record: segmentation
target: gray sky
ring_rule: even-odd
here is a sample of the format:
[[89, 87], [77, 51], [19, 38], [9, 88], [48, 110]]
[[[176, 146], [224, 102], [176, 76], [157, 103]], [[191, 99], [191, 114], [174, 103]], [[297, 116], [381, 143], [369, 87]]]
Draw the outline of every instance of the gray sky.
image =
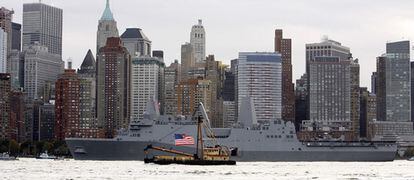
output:
[[[414, 38], [414, 0], [349, 0], [343, 1], [327, 0], [187, 0], [111, 0], [111, 7], [121, 35], [127, 27], [140, 27], [152, 42], [153, 50], [159, 49], [164, 50], [167, 66], [175, 59], [180, 59], [180, 45], [189, 41], [191, 26], [197, 23], [197, 19], [201, 18], [206, 29], [207, 45], [207, 54], [214, 54], [216, 59], [228, 64], [231, 59], [236, 59], [239, 51], [273, 51], [274, 28], [283, 28], [285, 37], [292, 38], [293, 44], [293, 74], [294, 80], [300, 77], [305, 71], [305, 44], [317, 42], [325, 35], [332, 39], [340, 42], [344, 45], [350, 47], [355, 58], [359, 58], [361, 67], [361, 86], [370, 86], [370, 74], [376, 67], [376, 57], [385, 52], [385, 42]], [[105, 6], [105, 0], [43, 0], [43, 2], [63, 9], [64, 19], [63, 42], [63, 60], [72, 59], [74, 63], [74, 67], [78, 67], [89, 49], [95, 53], [96, 35], [98, 20], [102, 14]], [[1, 0], [0, 6], [15, 10], [14, 22], [22, 22], [22, 3], [38, 2], [34, 0]]]

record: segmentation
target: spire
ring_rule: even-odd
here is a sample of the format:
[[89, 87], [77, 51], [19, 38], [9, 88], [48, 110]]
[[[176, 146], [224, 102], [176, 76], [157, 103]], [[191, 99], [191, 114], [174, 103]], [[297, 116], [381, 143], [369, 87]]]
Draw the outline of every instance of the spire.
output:
[[100, 20], [103, 21], [101, 20], [106, 20], [110, 21], [114, 20], [113, 15], [110, 8], [109, 0], [106, 0], [106, 7], [102, 16]]

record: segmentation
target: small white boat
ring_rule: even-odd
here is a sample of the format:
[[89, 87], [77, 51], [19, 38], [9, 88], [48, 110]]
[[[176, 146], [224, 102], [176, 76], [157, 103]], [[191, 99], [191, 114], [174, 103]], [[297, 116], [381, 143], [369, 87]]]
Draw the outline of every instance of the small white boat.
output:
[[414, 156], [410, 158], [409, 157], [408, 161], [414, 161]]
[[5, 152], [1, 154], [0, 155], [0, 160], [2, 161], [6, 161], [17, 160], [17, 158], [9, 155], [9, 153]]
[[57, 157], [52, 155], [49, 155], [47, 151], [45, 151], [45, 152], [40, 154], [40, 155], [35, 158], [37, 159], [57, 159]]

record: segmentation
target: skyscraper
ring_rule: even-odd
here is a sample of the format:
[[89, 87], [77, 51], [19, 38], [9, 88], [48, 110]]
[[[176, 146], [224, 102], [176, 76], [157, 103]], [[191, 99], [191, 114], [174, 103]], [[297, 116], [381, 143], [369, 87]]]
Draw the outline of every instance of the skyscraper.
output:
[[280, 29], [275, 29], [275, 52], [282, 54], [282, 119], [288, 121], [295, 121], [295, 104], [294, 85], [292, 82], [292, 65], [291, 60], [292, 62], [291, 48], [292, 44], [291, 39], [287, 39], [283, 38], [283, 31]]
[[23, 50], [25, 50], [37, 42], [40, 45], [47, 47], [48, 53], [57, 54], [60, 58], [62, 55], [62, 38], [63, 16], [63, 10], [59, 8], [48, 5], [41, 3], [29, 3], [23, 5]]
[[188, 80], [189, 78], [189, 72], [193, 69], [195, 68], [195, 57], [194, 50], [193, 46], [189, 43], [184, 43], [186, 44], [181, 45], [181, 76], [182, 80]]
[[90, 138], [97, 137], [98, 126], [96, 118], [96, 61], [90, 49], [88, 51], [81, 65], [80, 69], [78, 69], [78, 75], [80, 82], [80, 125], [81, 137], [85, 137]]
[[211, 112], [210, 111], [211, 117], [210, 115], [211, 123], [212, 127], [216, 128], [220, 128], [224, 127], [224, 123], [222, 118], [223, 108], [223, 100], [222, 95], [224, 76], [224, 67], [221, 63], [221, 61], [216, 61], [214, 55], [210, 55], [206, 58], [205, 67], [205, 78], [206, 80], [210, 80], [211, 84], [210, 83], [211, 99], [211, 107], [209, 108]]
[[377, 58], [377, 71], [378, 75], [377, 84], [377, 122], [375, 126], [376, 135], [381, 136], [389, 134], [395, 134], [400, 136], [411, 135], [413, 134], [413, 124], [411, 120], [411, 102], [410, 59], [410, 41], [400, 41], [398, 42], [386, 43], [386, 54]]
[[377, 80], [378, 76], [377, 72], [373, 72], [371, 76], [371, 93], [376, 94], [377, 92], [376, 88], [377, 86]]
[[133, 122], [138, 122], [143, 120], [143, 115], [147, 107], [148, 101], [154, 99], [158, 101], [161, 114], [164, 107], [164, 98], [165, 94], [164, 89], [164, 70], [165, 66], [164, 62], [160, 59], [155, 57], [145, 57], [141, 56], [132, 58], [131, 69], [131, 117]]
[[111, 37], [107, 39], [107, 45], [100, 49], [98, 54], [97, 63], [97, 115], [99, 128], [103, 128], [105, 132], [105, 137], [110, 138], [114, 137], [117, 131], [122, 128], [127, 128], [129, 124], [130, 112], [130, 80], [131, 59], [129, 53], [126, 48], [122, 46], [120, 38]]
[[110, 8], [109, 1], [110, 0], [107, 0], [106, 3], [106, 7], [100, 20], [99, 21], [97, 35], [97, 47], [96, 52], [98, 53], [100, 49], [101, 48], [105, 46], [108, 38], [111, 37], [119, 37], [119, 35], [117, 27], [117, 23], [114, 18]]
[[177, 113], [177, 99], [175, 89], [176, 85], [178, 85], [180, 81], [180, 73], [181, 73], [180, 69], [180, 65], [177, 59], [175, 62], [170, 65], [170, 66], [165, 68], [164, 72], [165, 78], [164, 77], [165, 83], [165, 95], [164, 110], [166, 115], [176, 115]]
[[10, 111], [10, 106], [11, 86], [11, 81], [10, 74], [4, 73], [0, 73], [0, 140], [9, 139], [11, 136], [12, 128], [11, 130]]
[[[0, 10], [0, 37], [0, 45], [0, 51], [4, 51], [0, 53], [0, 63], [4, 63], [6, 64], [5, 69], [7, 70], [2, 73], [9, 73], [10, 71], [10, 63], [8, 59], [10, 52], [12, 48], [12, 31], [13, 33], [12, 26], [12, 20], [14, 12], [13, 10], [6, 9], [5, 7], [1, 7]], [[3, 65], [0, 65], [0, 73], [2, 72], [1, 67]], [[6, 59], [2, 60], [4, 57], [5, 55]], [[1, 35], [2, 34], [2, 29], [3, 31], [3, 35]]]
[[80, 81], [75, 70], [71, 68], [70, 61], [68, 67], [63, 74], [61, 74], [55, 85], [56, 89], [55, 120], [55, 138], [59, 140], [63, 140], [68, 137], [80, 137], [80, 131], [79, 133], [80, 125], [80, 89]]
[[7, 64], [7, 54], [8, 56], [7, 50], [8, 48], [7, 43], [8, 35], [6, 31], [1, 28], [0, 29], [0, 73], [4, 73], [8, 72]]
[[11, 48], [12, 50], [16, 50], [21, 51], [21, 24], [15, 23], [13, 21], [12, 25], [12, 29], [11, 38], [12, 39]]
[[204, 63], [204, 62], [206, 58], [206, 35], [205, 30], [202, 24], [202, 20], [200, 18], [197, 25], [193, 25], [190, 35], [190, 43], [193, 47], [195, 60], [195, 63]]
[[121, 36], [122, 43], [125, 48], [127, 48], [128, 51], [131, 56], [131, 57], [140, 56], [151, 56], [151, 41], [148, 39], [140, 28], [127, 28], [126, 30]]
[[181, 81], [176, 87], [177, 105], [177, 115], [193, 115], [197, 108], [199, 103], [202, 102], [206, 110], [208, 116], [211, 117], [210, 111], [211, 105], [211, 92], [210, 87], [212, 82], [208, 80], [196, 79], [190, 79], [185, 81]]
[[281, 55], [277, 53], [255, 52], [241, 52], [240, 51], [236, 69], [237, 73], [236, 78], [237, 84], [237, 93], [238, 113], [240, 114], [240, 107], [242, 100], [247, 99], [245, 98], [251, 99], [254, 106], [257, 117], [257, 122], [253, 122], [253, 124], [262, 122], [270, 122], [270, 121], [282, 118], [282, 62]]
[[48, 53], [47, 47], [36, 45], [31, 45], [25, 49], [23, 53], [24, 63], [24, 89], [28, 94], [28, 98], [32, 100], [35, 99], [42, 99], [42, 90], [47, 82], [55, 82], [58, 77], [63, 71], [64, 64], [59, 55], [55, 54]]

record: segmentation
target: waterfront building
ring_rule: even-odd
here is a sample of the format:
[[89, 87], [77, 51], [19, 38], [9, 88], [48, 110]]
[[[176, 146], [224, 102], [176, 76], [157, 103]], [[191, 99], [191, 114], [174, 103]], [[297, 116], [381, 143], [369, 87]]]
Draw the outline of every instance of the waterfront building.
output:
[[283, 30], [279, 29], [275, 29], [275, 52], [281, 53], [282, 59], [282, 119], [286, 121], [290, 121], [294, 122], [295, 118], [295, 104], [294, 85], [292, 82], [292, 47], [292, 43], [290, 39], [283, 38]]
[[194, 51], [194, 55], [195, 63], [199, 64], [203, 64], [206, 58], [206, 33], [201, 19], [199, 19], [197, 25], [193, 25], [191, 30], [190, 37], [190, 43], [192, 46]]
[[14, 128], [12, 128], [13, 130], [12, 139], [16, 140], [18, 142], [23, 142], [27, 140], [26, 134], [27, 132], [25, 117], [26, 106], [25, 103], [24, 99], [25, 97], [23, 92], [21, 91], [12, 91], [11, 95], [10, 104], [10, 119], [13, 124]]
[[50, 141], [55, 139], [55, 125], [61, 125], [59, 124], [55, 124], [56, 122], [55, 108], [55, 104], [51, 103], [46, 103], [39, 106], [39, 127], [38, 140], [41, 141]]
[[35, 99], [42, 99], [42, 91], [47, 83], [48, 82], [55, 82], [59, 74], [62, 74], [64, 66], [64, 64], [59, 55], [49, 53], [46, 47], [34, 44], [30, 46], [25, 50], [24, 50], [22, 55], [24, 60], [24, 89], [28, 94], [28, 98], [32, 100]]
[[11, 138], [11, 132], [12, 128], [11, 126], [12, 124], [10, 116], [10, 110], [11, 112], [10, 106], [11, 86], [11, 79], [10, 74], [4, 73], [0, 73], [0, 124], [0, 140], [9, 139]]
[[80, 131], [79, 133], [80, 125], [80, 81], [77, 75], [75, 70], [71, 66], [71, 62], [69, 62], [68, 67], [63, 74], [61, 74], [55, 85], [56, 90], [55, 119], [55, 138], [59, 140], [63, 140], [68, 137], [80, 137]]
[[367, 88], [360, 88], [360, 120], [359, 124], [360, 128], [360, 137], [370, 139], [371, 137], [372, 129], [371, 131], [370, 124], [372, 124], [375, 120], [376, 122], [376, 96], [368, 91]]
[[257, 116], [257, 122], [253, 121], [253, 125], [259, 122], [269, 122], [277, 119], [281, 119], [282, 109], [281, 105], [282, 97], [282, 62], [281, 55], [277, 53], [257, 52], [240, 52], [237, 64], [236, 73], [237, 102], [239, 117], [240, 115], [240, 106], [243, 99], [251, 99]]
[[148, 39], [140, 28], [127, 28], [125, 32], [121, 35], [121, 40], [123, 45], [128, 51], [131, 57], [140, 56], [151, 56], [151, 41]]
[[59, 8], [48, 5], [41, 3], [28, 3], [23, 5], [23, 50], [27, 49], [32, 45], [36, 43], [43, 46], [47, 47], [48, 52], [52, 54], [57, 54], [61, 59], [62, 53], [62, 38], [63, 16], [63, 10]]
[[100, 49], [98, 53], [97, 64], [97, 109], [98, 127], [103, 129], [106, 138], [113, 138], [118, 130], [127, 128], [129, 124], [130, 114], [130, 100], [131, 58], [127, 49], [123, 47], [120, 38], [112, 37], [108, 38], [106, 46]]
[[10, 54], [9, 58], [10, 64], [11, 62], [10, 71], [12, 82], [12, 88], [16, 90], [24, 87], [24, 71], [25, 73], [24, 64], [24, 55], [21, 51], [13, 49]]
[[109, 37], [119, 37], [119, 33], [117, 27], [117, 23], [114, 18], [112, 12], [110, 8], [109, 0], [107, 0], [105, 9], [100, 19], [98, 24], [97, 37], [97, 43], [96, 52], [98, 53], [100, 49], [101, 48], [105, 46]]
[[170, 66], [165, 68], [164, 72], [165, 78], [164, 77], [165, 83], [165, 95], [164, 110], [166, 115], [171, 115], [175, 116], [177, 112], [177, 99], [175, 90], [175, 86], [177, 86], [178, 85], [180, 81], [179, 76], [180, 78], [180, 65], [176, 59]]
[[411, 101], [410, 58], [410, 41], [400, 41], [398, 42], [391, 42], [386, 44], [386, 54], [383, 55], [377, 58], [377, 71], [378, 75], [377, 80], [377, 121], [375, 125], [375, 133], [379, 138], [388, 134], [394, 134], [400, 136], [408, 136], [413, 134], [413, 123], [411, 120]]
[[224, 127], [231, 127], [235, 122], [236, 124], [236, 116], [237, 118], [236, 112], [235, 89], [235, 76], [231, 69], [227, 68], [225, 71], [224, 81], [223, 88], [221, 95], [223, 100], [223, 109], [222, 116]]
[[211, 107], [209, 108], [211, 112], [210, 113], [211, 124], [213, 128], [220, 128], [224, 127], [224, 124], [222, 116], [223, 112], [223, 102], [222, 93], [224, 78], [225, 67], [226, 66], [222, 65], [221, 61], [216, 61], [214, 55], [210, 55], [206, 58], [205, 65], [205, 78], [203, 79], [210, 80], [211, 84], [210, 83], [211, 97]]
[[144, 113], [147, 108], [148, 101], [154, 99], [159, 103], [158, 105], [161, 114], [163, 114], [164, 104], [164, 98], [165, 94], [164, 87], [164, 73], [165, 63], [160, 59], [155, 57], [141, 56], [132, 58], [131, 69], [131, 118], [132, 122], [137, 122], [142, 121], [144, 117]]
[[315, 124], [318, 126], [310, 131], [316, 131], [329, 132], [331, 131], [344, 132], [346, 137], [351, 139], [358, 138], [359, 128], [359, 66], [357, 60], [342, 60], [338, 57], [332, 56], [324, 56], [320, 57], [316, 57], [309, 62], [309, 88], [309, 118], [310, 120], [309, 124]]

